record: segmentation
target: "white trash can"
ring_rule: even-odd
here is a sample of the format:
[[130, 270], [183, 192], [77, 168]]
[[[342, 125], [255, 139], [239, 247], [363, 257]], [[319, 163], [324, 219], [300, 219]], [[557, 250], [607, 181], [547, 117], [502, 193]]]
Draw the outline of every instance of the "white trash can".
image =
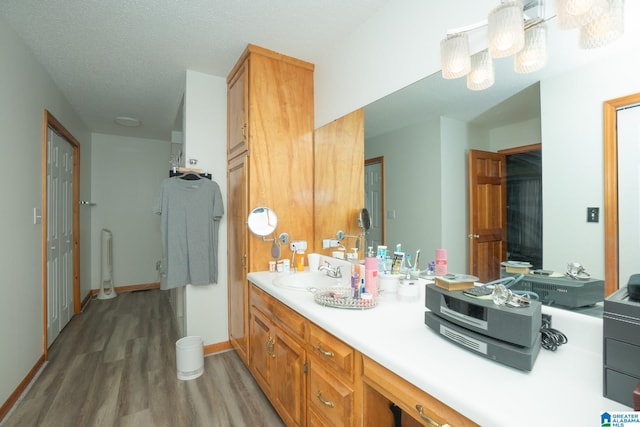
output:
[[200, 377], [204, 371], [204, 351], [202, 338], [198, 336], [189, 336], [179, 339], [176, 343], [176, 354], [177, 378], [181, 380], [190, 380]]

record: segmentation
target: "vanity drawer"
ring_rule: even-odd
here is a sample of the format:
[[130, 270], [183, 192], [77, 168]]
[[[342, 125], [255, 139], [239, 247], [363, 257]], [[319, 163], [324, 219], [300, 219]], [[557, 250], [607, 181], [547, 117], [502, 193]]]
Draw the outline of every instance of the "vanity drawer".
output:
[[292, 336], [298, 339], [303, 343], [305, 335], [305, 318], [300, 315], [299, 314], [282, 303], [274, 300], [273, 303], [273, 314], [280, 327], [288, 332]]
[[309, 384], [308, 395], [310, 412], [310, 424], [315, 425], [348, 426], [353, 425], [354, 403], [354, 393], [352, 389], [342, 381], [326, 370], [315, 359], [309, 361], [310, 365]]
[[346, 375], [353, 382], [355, 352], [352, 347], [310, 322], [309, 333], [309, 338], [308, 342], [313, 354], [319, 357], [322, 362], [341, 373]]
[[270, 317], [272, 315], [273, 307], [273, 298], [259, 288], [252, 284], [250, 295], [250, 305], [256, 307], [265, 314]]

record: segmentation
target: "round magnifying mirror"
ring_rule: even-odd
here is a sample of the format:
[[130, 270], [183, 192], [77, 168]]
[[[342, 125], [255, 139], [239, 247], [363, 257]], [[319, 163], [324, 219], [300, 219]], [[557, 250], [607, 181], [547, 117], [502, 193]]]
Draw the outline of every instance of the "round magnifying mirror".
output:
[[278, 221], [276, 213], [271, 209], [267, 207], [257, 207], [251, 211], [248, 217], [248, 226], [252, 233], [259, 236], [266, 236], [271, 234], [275, 231]]
[[368, 210], [364, 207], [360, 212], [358, 220], [358, 224], [361, 229], [362, 229], [364, 233], [370, 229], [370, 216]]

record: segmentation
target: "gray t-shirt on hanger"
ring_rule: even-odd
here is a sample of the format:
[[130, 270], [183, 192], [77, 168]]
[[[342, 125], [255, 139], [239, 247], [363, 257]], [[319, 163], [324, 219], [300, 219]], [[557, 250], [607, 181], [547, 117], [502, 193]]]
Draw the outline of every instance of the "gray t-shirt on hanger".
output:
[[161, 281], [161, 289], [170, 289], [186, 285], [205, 285], [217, 282], [218, 250], [218, 240], [219, 224], [224, 212], [222, 197], [218, 184], [208, 179], [187, 180], [176, 176], [163, 180], [153, 209], [154, 213], [161, 215], [161, 223], [163, 254], [163, 269], [167, 279]]

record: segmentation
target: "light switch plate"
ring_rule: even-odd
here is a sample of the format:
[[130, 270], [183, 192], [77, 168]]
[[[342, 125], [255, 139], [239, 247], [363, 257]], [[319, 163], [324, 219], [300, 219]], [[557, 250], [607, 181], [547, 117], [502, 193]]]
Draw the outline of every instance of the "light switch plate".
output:
[[42, 216], [41, 209], [36, 207], [36, 208], [33, 209], [33, 221], [34, 225], [41, 224], [42, 222]]
[[588, 207], [587, 210], [587, 222], [599, 223], [599, 208], [597, 207]]

